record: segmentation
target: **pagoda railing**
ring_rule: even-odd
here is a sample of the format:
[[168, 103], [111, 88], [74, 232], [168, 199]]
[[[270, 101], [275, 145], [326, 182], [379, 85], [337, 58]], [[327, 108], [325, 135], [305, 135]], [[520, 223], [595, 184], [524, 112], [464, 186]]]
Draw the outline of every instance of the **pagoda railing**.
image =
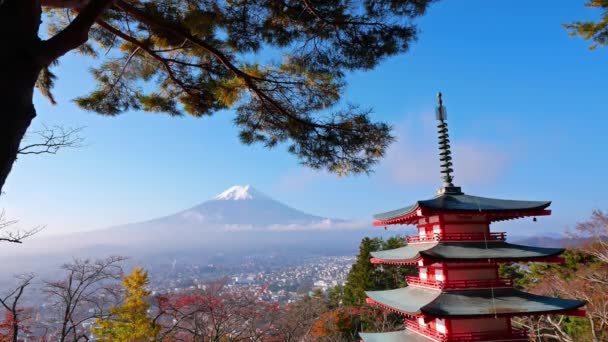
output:
[[416, 321], [405, 319], [404, 324], [407, 329], [429, 337], [438, 341], [447, 341], [447, 335], [439, 332], [438, 331], [427, 326], [422, 326]]
[[459, 333], [453, 333], [445, 334], [438, 331], [427, 326], [420, 325], [417, 321], [409, 320], [405, 319], [404, 323], [405, 327], [409, 330], [431, 338], [437, 341], [446, 342], [471, 342], [493, 340], [498, 340], [503, 341], [527, 339], [529, 335], [525, 330], [513, 329], [509, 332], [503, 331], [473, 332]]
[[479, 288], [513, 287], [514, 283], [513, 279], [508, 278], [467, 280], [458, 280], [442, 281], [426, 279], [423, 279], [417, 276], [407, 276], [406, 279], [408, 284], [413, 285], [431, 287], [442, 289], [446, 289]]
[[528, 339], [529, 337], [527, 331], [517, 329], [513, 329], [509, 332], [500, 331], [502, 332], [493, 331], [487, 332], [450, 333], [445, 342], [472, 342], [479, 341], [498, 340], [502, 341], [517, 340]]
[[415, 235], [406, 237], [408, 243], [440, 241], [506, 241], [506, 232], [501, 232], [481, 233], [477, 232], [475, 233], [435, 233], [428, 235]]

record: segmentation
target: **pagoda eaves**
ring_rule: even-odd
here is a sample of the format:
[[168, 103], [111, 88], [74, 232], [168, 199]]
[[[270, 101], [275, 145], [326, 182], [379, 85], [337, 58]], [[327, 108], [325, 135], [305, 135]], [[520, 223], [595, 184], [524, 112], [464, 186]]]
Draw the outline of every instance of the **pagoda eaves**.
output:
[[413, 264], [418, 262], [423, 259], [429, 261], [448, 261], [452, 262], [465, 261], [483, 261], [492, 260], [504, 262], [527, 261], [544, 261], [559, 260], [551, 258], [558, 256], [564, 252], [564, 248], [546, 248], [518, 245], [505, 242], [450, 242], [448, 243], [437, 242], [429, 243], [409, 244], [403, 247], [382, 251], [372, 252], [372, 263], [383, 264]]
[[546, 314], [571, 313], [583, 306], [585, 302], [574, 300], [562, 299], [536, 295], [524, 292], [511, 288], [495, 288], [443, 291], [415, 286], [410, 286], [393, 290], [379, 291], [367, 291], [368, 303], [384, 307], [396, 312], [412, 316], [424, 316], [437, 318], [464, 318], [483, 317], [520, 316]]
[[419, 218], [435, 214], [444, 213], [449, 213], [465, 215], [470, 214], [482, 215], [490, 222], [533, 216], [541, 216], [550, 215], [550, 211], [545, 209], [551, 205], [551, 201], [531, 201], [509, 200], [489, 198], [469, 195], [461, 193], [456, 194], [444, 193], [432, 199], [418, 201], [413, 205], [395, 210], [374, 215], [374, 225], [381, 226], [395, 224], [413, 224], [417, 223]]

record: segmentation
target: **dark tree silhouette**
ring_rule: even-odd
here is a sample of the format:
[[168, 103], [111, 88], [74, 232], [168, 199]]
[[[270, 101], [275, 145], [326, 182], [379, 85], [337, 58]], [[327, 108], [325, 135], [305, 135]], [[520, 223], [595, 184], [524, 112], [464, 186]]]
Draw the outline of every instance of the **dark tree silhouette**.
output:
[[[404, 52], [416, 37], [415, 18], [423, 14], [432, 0], [279, 0], [228, 1], [211, 0], [0, 0], [0, 36], [4, 47], [0, 52], [0, 191], [16, 159], [21, 141], [36, 113], [31, 100], [35, 86], [54, 103], [51, 91], [56, 76], [50, 70], [61, 56], [73, 50], [103, 60], [93, 72], [98, 87], [92, 92], [75, 100], [80, 107], [106, 115], [117, 115], [130, 109], [181, 115], [187, 113], [197, 117], [209, 115], [224, 108], [236, 108], [235, 124], [240, 128], [240, 138], [244, 144], [261, 143], [270, 148], [282, 143], [306, 165], [343, 174], [369, 172], [392, 140], [389, 125], [371, 121], [368, 110], [352, 105], [338, 107], [344, 87], [346, 71], [371, 69], [388, 56]], [[49, 32], [49, 39], [40, 39], [39, 32], [42, 17]], [[271, 56], [282, 56], [273, 62]]]

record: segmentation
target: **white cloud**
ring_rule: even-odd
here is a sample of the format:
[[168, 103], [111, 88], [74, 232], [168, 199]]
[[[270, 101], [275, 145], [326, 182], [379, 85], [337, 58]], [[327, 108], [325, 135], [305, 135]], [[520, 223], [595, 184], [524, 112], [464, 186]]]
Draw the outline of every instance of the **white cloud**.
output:
[[221, 231], [252, 231], [252, 230], [281, 232], [284, 231], [291, 231], [338, 230], [357, 230], [371, 227], [371, 222], [368, 220], [352, 220], [346, 221], [326, 218], [320, 221], [304, 223], [282, 224], [273, 224], [266, 226], [255, 226], [251, 224], [224, 224], [215, 228]]
[[313, 222], [305, 224], [277, 224], [269, 226], [268, 229], [274, 231], [288, 231], [311, 230], [355, 230], [370, 227], [370, 221], [335, 221], [327, 218], [323, 220], [318, 222]]

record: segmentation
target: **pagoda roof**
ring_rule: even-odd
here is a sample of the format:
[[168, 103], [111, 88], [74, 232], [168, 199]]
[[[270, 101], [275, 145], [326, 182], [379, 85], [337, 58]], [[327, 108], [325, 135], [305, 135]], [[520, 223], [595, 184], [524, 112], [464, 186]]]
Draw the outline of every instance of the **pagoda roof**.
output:
[[461, 261], [484, 260], [489, 259], [511, 261], [546, 258], [557, 256], [564, 252], [564, 248], [547, 248], [527, 246], [509, 243], [501, 241], [492, 241], [488, 242], [437, 242], [409, 244], [403, 247], [371, 253], [375, 263], [413, 263], [421, 258], [425, 258], [450, 261]]
[[[416, 222], [418, 208], [433, 212], [483, 213], [508, 214], [501, 219], [515, 218], [527, 216], [542, 215], [542, 211], [550, 205], [551, 201], [532, 201], [508, 200], [482, 197], [458, 193], [444, 193], [432, 199], [418, 201], [414, 204], [406, 207], [391, 211], [374, 215], [376, 221], [376, 225], [380, 225], [396, 223], [403, 223], [410, 224]], [[497, 216], [494, 220], [499, 220], [501, 216]], [[406, 220], [397, 220], [401, 218]]]
[[409, 315], [427, 315], [437, 317], [458, 317], [495, 316], [507, 316], [552, 313], [563, 313], [577, 309], [585, 305], [584, 301], [564, 299], [536, 295], [510, 288], [462, 290], [444, 292], [432, 289], [410, 286], [393, 290], [379, 291], [370, 291], [366, 292], [372, 303], [385, 307], [394, 311]]
[[378, 333], [364, 333], [362, 332], [358, 334], [364, 342], [429, 342], [429, 339], [408, 330], [403, 330], [399, 331]]
[[366, 291], [368, 298], [383, 306], [387, 306], [403, 313], [414, 315], [422, 314], [422, 308], [435, 300], [442, 294], [441, 291], [435, 290], [430, 290], [425, 288], [413, 286], [409, 286], [391, 290], [375, 291]]

